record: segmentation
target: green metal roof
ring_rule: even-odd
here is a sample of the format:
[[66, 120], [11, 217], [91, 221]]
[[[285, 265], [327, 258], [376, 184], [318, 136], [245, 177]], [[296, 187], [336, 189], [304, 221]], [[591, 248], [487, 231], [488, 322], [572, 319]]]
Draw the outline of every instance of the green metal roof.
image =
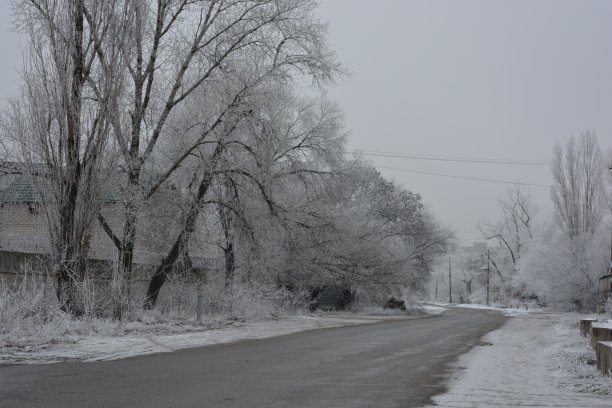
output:
[[40, 201], [40, 197], [37, 191], [36, 187], [30, 179], [23, 176], [18, 177], [4, 189], [0, 191], [0, 204], [13, 204], [17, 203], [24, 204], [38, 204]]

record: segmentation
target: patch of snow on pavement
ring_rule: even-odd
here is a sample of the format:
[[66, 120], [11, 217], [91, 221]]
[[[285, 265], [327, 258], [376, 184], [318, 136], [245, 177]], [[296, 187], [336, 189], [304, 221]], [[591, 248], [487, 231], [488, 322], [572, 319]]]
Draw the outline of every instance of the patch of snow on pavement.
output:
[[529, 313], [538, 312], [538, 308], [534, 308], [528, 309], [524, 308], [518, 308], [494, 306], [490, 306], [481, 304], [471, 303], [468, 304], [464, 303], [456, 303], [434, 302], [429, 302], [426, 304], [444, 308], [446, 310], [449, 308], [465, 308], [485, 310], [490, 310], [499, 311], [510, 317]]
[[529, 310], [525, 309], [517, 309], [506, 307], [502, 307], [490, 306], [479, 304], [459, 304], [455, 305], [455, 307], [485, 310], [492, 310], [499, 311], [508, 316], [514, 316], [526, 314], [530, 312]]
[[421, 310], [425, 313], [432, 315], [439, 315], [443, 313], [445, 311], [449, 308], [433, 305], [428, 304], [424, 304], [420, 306], [420, 310]]
[[[461, 357], [457, 364], [457, 370], [453, 375], [447, 392], [433, 398], [436, 406], [452, 408], [477, 408], [511, 406], [586, 408], [611, 407], [612, 403], [609, 396], [580, 393], [566, 385], [573, 380], [570, 375], [558, 365], [555, 355], [559, 341], [557, 327], [560, 321], [559, 315], [543, 314], [522, 314], [511, 319], [501, 328], [486, 335], [481, 346], [476, 347]], [[578, 331], [576, 324], [573, 330]]]

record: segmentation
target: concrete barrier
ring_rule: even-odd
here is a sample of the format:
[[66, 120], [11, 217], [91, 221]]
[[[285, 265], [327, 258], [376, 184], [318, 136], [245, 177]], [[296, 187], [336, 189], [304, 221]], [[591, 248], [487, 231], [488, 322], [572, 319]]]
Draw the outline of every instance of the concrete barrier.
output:
[[597, 342], [602, 341], [607, 342], [612, 340], [612, 324], [608, 323], [600, 323], [594, 322], [591, 324], [590, 339], [591, 348], [595, 349]]
[[579, 323], [579, 325], [580, 331], [583, 337], [587, 337], [590, 334], [591, 324], [598, 321], [597, 320], [596, 318], [587, 318], [585, 319], [581, 319]]
[[606, 341], [601, 341], [596, 343], [596, 347], [595, 347], [597, 359], [597, 368], [605, 375], [609, 374], [611, 370], [612, 366], [612, 342]]

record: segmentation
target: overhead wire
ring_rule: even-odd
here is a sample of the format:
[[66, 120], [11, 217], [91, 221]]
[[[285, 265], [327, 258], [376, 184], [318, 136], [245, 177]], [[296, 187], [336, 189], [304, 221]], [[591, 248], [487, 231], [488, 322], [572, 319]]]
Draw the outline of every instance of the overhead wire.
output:
[[[487, 164], [516, 165], [545, 166], [551, 165], [549, 161], [523, 160], [514, 160], [493, 158], [460, 156], [440, 155], [406, 154], [372, 150], [356, 149], [350, 149], [352, 152], [368, 156], [420, 160], [464, 163]], [[529, 186], [550, 188], [552, 186], [548, 184], [528, 183], [524, 182], [503, 180], [486, 178], [461, 176], [439, 173], [407, 169], [385, 166], [375, 165], [375, 167], [382, 169], [392, 170], [410, 173], [466, 180], [505, 184]]]
[[540, 187], [544, 187], [549, 188], [553, 185], [532, 183], [527, 183], [515, 181], [502, 180], [483, 178], [472, 177], [460, 176], [438, 173], [428, 172], [413, 170], [391, 167], [375, 165], [376, 168], [392, 170], [410, 173], [420, 174], [450, 178], [476, 181], [507, 184]]
[[352, 152], [362, 154], [368, 156], [378, 157], [399, 158], [414, 160], [439, 161], [448, 162], [474, 163], [485, 164], [521, 165], [540, 166], [546, 166], [551, 165], [549, 161], [514, 160], [485, 158], [478, 158], [462, 156], [425, 155], [415, 154], [406, 154], [358, 149], [351, 149]]

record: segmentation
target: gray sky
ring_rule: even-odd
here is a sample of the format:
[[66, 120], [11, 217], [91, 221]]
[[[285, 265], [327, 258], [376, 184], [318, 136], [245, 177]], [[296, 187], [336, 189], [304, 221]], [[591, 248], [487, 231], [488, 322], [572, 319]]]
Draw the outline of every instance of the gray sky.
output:
[[[612, 1], [482, 1], [322, 0], [319, 14], [330, 23], [332, 44], [342, 61], [355, 74], [329, 92], [344, 106], [350, 131], [349, 144], [351, 148], [409, 154], [476, 157], [530, 161], [549, 161], [552, 145], [586, 129], [595, 130], [604, 151], [612, 144]], [[502, 184], [462, 180], [381, 169], [383, 174], [422, 195], [438, 217], [456, 229], [461, 240], [466, 244], [479, 237], [474, 226], [480, 219], [495, 219], [497, 199], [508, 186]], [[549, 166], [518, 166], [431, 161], [370, 157], [375, 165], [443, 174], [541, 184], [551, 184]], [[527, 187], [545, 216], [551, 209], [548, 188]]]
[[[494, 1], [322, 0], [319, 15], [331, 25], [330, 41], [342, 61], [354, 75], [330, 90], [330, 96], [342, 103], [346, 112], [350, 148], [405, 154], [469, 157], [526, 161], [549, 161], [553, 144], [589, 128], [596, 131], [603, 149], [612, 145], [612, 1], [585, 1], [537, 0]], [[507, 186], [503, 184], [455, 179], [380, 168], [384, 175], [420, 194], [440, 219], [456, 230], [463, 244], [479, 238], [474, 227], [479, 220], [496, 219], [496, 202]], [[551, 184], [549, 166], [527, 166], [416, 160], [370, 156], [374, 165], [465, 177], [472, 177], [540, 184]], [[0, 3], [0, 99], [14, 95], [21, 61], [20, 36], [11, 31], [11, 17], [6, 0]], [[545, 216], [551, 209], [548, 188], [527, 187]]]

